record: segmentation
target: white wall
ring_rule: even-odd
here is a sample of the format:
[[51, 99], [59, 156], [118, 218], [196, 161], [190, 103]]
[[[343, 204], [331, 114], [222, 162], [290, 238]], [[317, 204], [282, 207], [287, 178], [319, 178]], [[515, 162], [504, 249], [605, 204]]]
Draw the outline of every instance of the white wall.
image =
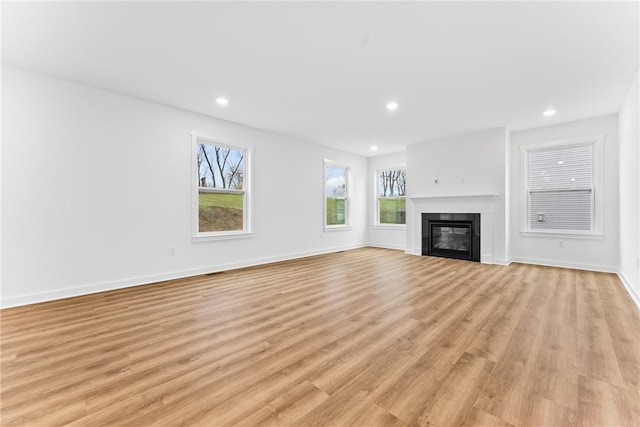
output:
[[619, 177], [620, 211], [620, 276], [638, 305], [640, 306], [640, 212], [639, 204], [640, 198], [640, 170], [639, 103], [639, 79], [638, 72], [619, 113]]
[[[367, 159], [362, 157], [125, 96], [9, 67], [3, 67], [2, 120], [2, 306], [11, 306], [235, 267], [360, 246], [367, 241]], [[233, 144], [254, 146], [254, 238], [192, 243], [191, 238], [191, 130]], [[328, 158], [353, 166], [352, 231], [323, 232], [323, 158]], [[168, 256], [169, 247], [175, 248], [175, 256]]]
[[375, 225], [377, 208], [377, 171], [396, 168], [406, 168], [406, 159], [405, 152], [391, 154], [372, 157], [368, 158], [368, 190], [367, 188], [369, 210], [368, 221], [369, 230], [368, 237], [368, 244], [371, 246], [405, 250], [406, 240], [406, 227]]
[[[600, 117], [511, 133], [511, 161], [510, 165], [511, 175], [511, 253], [513, 261], [604, 271], [616, 272], [619, 261], [618, 194], [618, 124], [616, 115]], [[602, 239], [559, 238], [522, 236], [520, 232], [524, 229], [523, 218], [524, 199], [522, 179], [522, 171], [520, 147], [529, 144], [570, 139], [605, 134], [604, 145], [604, 226]]]
[[[491, 211], [492, 225], [490, 235], [481, 234], [481, 242], [491, 238], [491, 245], [487, 246], [492, 252], [484, 255], [492, 257], [485, 262], [504, 264], [508, 262], [507, 245], [508, 234], [506, 229], [507, 219], [505, 199], [506, 157], [508, 136], [506, 128], [498, 128], [476, 133], [468, 134], [446, 139], [408, 145], [406, 153], [408, 206], [407, 211], [407, 250], [416, 254], [416, 239], [420, 232], [417, 207], [435, 212], [445, 208], [447, 204], [457, 209], [464, 209], [465, 204], [475, 207], [489, 203]], [[479, 201], [477, 195], [482, 197], [492, 195], [490, 202], [483, 200]], [[429, 205], [433, 205], [435, 210], [431, 210]], [[450, 204], [442, 199], [451, 200]]]

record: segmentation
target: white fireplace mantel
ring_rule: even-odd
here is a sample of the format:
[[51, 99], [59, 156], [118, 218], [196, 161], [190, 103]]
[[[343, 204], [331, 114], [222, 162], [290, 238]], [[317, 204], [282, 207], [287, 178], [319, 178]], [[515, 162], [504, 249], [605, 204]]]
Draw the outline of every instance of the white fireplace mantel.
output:
[[406, 197], [410, 200], [418, 201], [422, 199], [452, 199], [461, 198], [465, 199], [472, 198], [489, 198], [493, 199], [499, 196], [496, 194], [466, 194], [452, 195], [434, 195], [416, 196]]
[[494, 222], [493, 218], [494, 204], [498, 196], [497, 194], [484, 193], [480, 194], [438, 195], [430, 195], [407, 197], [407, 253], [422, 255], [422, 213], [481, 213], [481, 234], [480, 241], [481, 263], [493, 263]]

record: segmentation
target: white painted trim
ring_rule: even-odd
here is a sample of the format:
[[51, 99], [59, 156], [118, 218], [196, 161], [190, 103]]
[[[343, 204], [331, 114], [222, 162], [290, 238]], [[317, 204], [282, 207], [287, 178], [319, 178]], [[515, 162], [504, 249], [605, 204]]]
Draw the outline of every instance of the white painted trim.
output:
[[404, 245], [397, 245], [391, 244], [381, 243], [367, 242], [366, 246], [378, 248], [388, 249], [405, 251], [405, 253], [406, 253]]
[[290, 260], [329, 253], [366, 247], [366, 244], [356, 244], [288, 254], [239, 262], [164, 273], [118, 280], [107, 282], [91, 284], [45, 292], [24, 295], [0, 299], [0, 308], [7, 308], [67, 298], [120, 289], [143, 285], [147, 285], [163, 281], [177, 279], [210, 273], [237, 269]]
[[375, 224], [370, 227], [373, 229], [387, 230], [406, 231], [406, 224]]
[[538, 237], [542, 238], [567, 239], [574, 239], [597, 240], [603, 240], [605, 235], [601, 234], [593, 233], [569, 232], [571, 231], [563, 232], [534, 231], [529, 231], [521, 230], [520, 235], [524, 237]]
[[537, 265], [583, 270], [592, 271], [614, 273], [618, 273], [618, 267], [616, 266], [597, 265], [568, 262], [561, 262], [554, 260], [530, 258], [512, 257], [511, 262], [530, 264]]
[[407, 199], [414, 201], [421, 199], [439, 199], [462, 198], [490, 198], [494, 199], [498, 197], [498, 194], [488, 193], [480, 193], [476, 194], [466, 193], [460, 193], [462, 194], [438, 195], [421, 195], [407, 196]]
[[340, 225], [335, 225], [333, 226], [324, 226], [326, 227], [322, 230], [325, 232], [348, 231], [349, 231], [353, 229], [353, 227], [346, 225], [348, 226]]
[[634, 290], [629, 281], [621, 270], [618, 270], [617, 273], [618, 276], [623, 285], [638, 308], [640, 309], [640, 295]]
[[220, 234], [212, 234], [200, 233], [200, 235], [191, 237], [191, 241], [195, 243], [202, 242], [220, 240], [227, 240], [238, 239], [251, 238], [255, 237], [255, 233], [249, 232], [227, 232]]

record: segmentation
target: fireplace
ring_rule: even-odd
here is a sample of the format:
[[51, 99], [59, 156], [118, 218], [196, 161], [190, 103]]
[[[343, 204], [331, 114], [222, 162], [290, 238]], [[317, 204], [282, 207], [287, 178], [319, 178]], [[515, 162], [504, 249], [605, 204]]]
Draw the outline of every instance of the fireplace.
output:
[[480, 262], [480, 213], [422, 213], [422, 255], [446, 257]]

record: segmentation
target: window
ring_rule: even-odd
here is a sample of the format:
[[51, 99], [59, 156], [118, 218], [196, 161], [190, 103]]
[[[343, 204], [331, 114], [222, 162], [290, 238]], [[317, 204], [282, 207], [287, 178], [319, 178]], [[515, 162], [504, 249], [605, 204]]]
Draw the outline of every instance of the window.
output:
[[406, 184], [406, 171], [403, 169], [395, 169], [391, 170], [383, 170], [377, 172], [376, 188], [377, 206], [376, 224], [381, 225], [404, 225], [406, 222], [406, 200], [405, 196]]
[[214, 140], [193, 135], [194, 154], [196, 163], [195, 202], [195, 235], [201, 237], [210, 237], [248, 233], [250, 231], [248, 209], [248, 179], [249, 149], [225, 144]]
[[524, 147], [524, 161], [526, 200], [525, 231], [536, 232], [581, 234], [594, 234], [601, 230], [602, 195], [598, 193], [599, 188], [598, 161], [602, 147], [600, 138], [588, 138], [578, 142], [550, 143], [537, 146]]
[[349, 190], [348, 186], [349, 168], [344, 166], [338, 165], [330, 161], [325, 161], [325, 227], [330, 228], [343, 228], [349, 226]]

